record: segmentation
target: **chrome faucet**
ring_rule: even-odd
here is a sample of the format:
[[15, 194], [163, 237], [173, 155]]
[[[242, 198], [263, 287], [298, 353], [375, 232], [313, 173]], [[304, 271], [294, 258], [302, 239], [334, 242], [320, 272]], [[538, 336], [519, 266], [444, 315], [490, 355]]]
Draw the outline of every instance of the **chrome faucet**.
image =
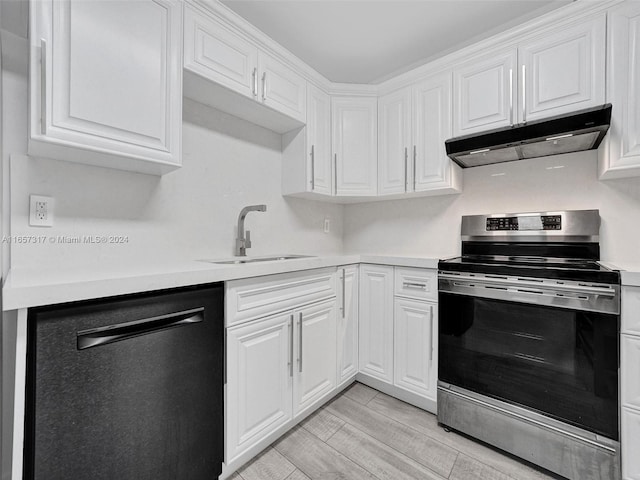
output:
[[258, 211], [263, 212], [267, 210], [267, 206], [263, 204], [259, 205], [253, 205], [244, 207], [241, 211], [238, 218], [236, 245], [236, 256], [246, 256], [246, 249], [251, 247], [250, 232], [249, 230], [246, 231], [246, 235], [245, 237], [244, 223], [246, 215], [252, 211]]

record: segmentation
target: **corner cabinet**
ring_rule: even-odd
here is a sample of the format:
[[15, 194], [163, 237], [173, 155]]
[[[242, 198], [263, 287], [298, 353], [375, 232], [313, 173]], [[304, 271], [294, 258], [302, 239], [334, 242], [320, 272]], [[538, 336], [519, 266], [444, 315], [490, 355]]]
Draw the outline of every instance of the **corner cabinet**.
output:
[[30, 2], [29, 154], [118, 169], [147, 173], [162, 174], [181, 166], [182, 86], [182, 2], [177, 0], [145, 0], [133, 2], [91, 2], [75, 0], [45, 0]]
[[599, 148], [599, 175], [601, 179], [632, 177], [640, 176], [640, 96], [638, 92], [638, 81], [640, 74], [640, 4], [636, 2], [626, 2], [609, 12], [608, 40], [607, 87], [607, 101], [613, 104], [611, 126], [604, 145]]
[[335, 193], [339, 196], [375, 196], [377, 192], [377, 97], [332, 97], [331, 101], [332, 115], [332, 148], [334, 164], [335, 184]]
[[394, 311], [393, 298], [393, 278], [394, 268], [390, 266], [362, 264], [360, 268], [359, 329], [359, 371], [364, 374], [387, 383], [393, 383], [393, 315]]

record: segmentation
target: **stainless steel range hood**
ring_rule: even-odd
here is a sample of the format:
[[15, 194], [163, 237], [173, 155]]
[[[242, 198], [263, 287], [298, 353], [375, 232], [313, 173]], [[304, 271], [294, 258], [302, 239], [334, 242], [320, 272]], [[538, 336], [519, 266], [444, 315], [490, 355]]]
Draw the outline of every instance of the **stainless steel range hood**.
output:
[[450, 139], [445, 142], [447, 155], [461, 167], [466, 168], [581, 151], [598, 148], [610, 125], [612, 104], [606, 104], [601, 106], [579, 111], [569, 114], [471, 135]]

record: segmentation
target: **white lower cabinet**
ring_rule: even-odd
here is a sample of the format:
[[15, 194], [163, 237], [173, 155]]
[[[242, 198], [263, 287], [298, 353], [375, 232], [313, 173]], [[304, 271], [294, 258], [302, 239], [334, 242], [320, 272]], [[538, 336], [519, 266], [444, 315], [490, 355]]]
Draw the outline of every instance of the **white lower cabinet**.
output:
[[395, 269], [391, 266], [369, 265], [360, 265], [359, 333], [359, 371], [365, 374], [387, 383], [393, 383], [393, 274]]
[[342, 288], [338, 287], [339, 296], [338, 300], [337, 333], [337, 368], [337, 381], [339, 386], [351, 381], [358, 372], [358, 304], [359, 270], [357, 264], [339, 268], [339, 279]]
[[318, 270], [297, 272], [231, 281], [226, 284], [225, 312], [226, 334], [225, 457], [225, 475], [232, 472], [328, 398], [336, 390], [338, 371], [337, 361], [338, 353], [337, 331], [336, 268], [327, 268]]
[[227, 329], [227, 363], [226, 428], [225, 457], [227, 462], [290, 420], [292, 416], [292, 380], [289, 364], [291, 360], [292, 350], [291, 340], [293, 336], [291, 314], [280, 314], [266, 319]]
[[293, 314], [297, 326], [293, 329], [296, 360], [294, 367], [293, 377], [294, 417], [312, 406], [336, 387], [336, 301], [332, 300], [321, 304], [303, 308]]
[[640, 449], [640, 373], [638, 369], [640, 362], [640, 294], [640, 288], [624, 286], [622, 289], [621, 310], [620, 364], [621, 418], [621, 446], [622, 476], [623, 480], [640, 480], [640, 458], [637, 453]]
[[431, 399], [435, 401], [436, 397], [437, 377], [437, 358], [435, 346], [436, 331], [436, 305], [432, 303], [405, 298], [395, 297], [394, 324], [394, 385]]

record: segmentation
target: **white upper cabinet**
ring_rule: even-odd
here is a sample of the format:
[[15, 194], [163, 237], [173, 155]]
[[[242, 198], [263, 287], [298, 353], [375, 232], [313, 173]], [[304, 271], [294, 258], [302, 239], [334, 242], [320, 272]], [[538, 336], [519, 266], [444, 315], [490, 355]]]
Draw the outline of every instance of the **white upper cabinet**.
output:
[[519, 121], [524, 122], [553, 116], [603, 104], [605, 103], [605, 65], [606, 19], [604, 15], [569, 28], [564, 28], [553, 34], [547, 33], [520, 44], [518, 49], [520, 68], [520, 92]]
[[454, 136], [460, 136], [554, 116], [603, 104], [605, 100], [605, 48], [606, 18], [604, 14], [583, 22], [536, 33], [510, 49], [497, 51], [478, 60], [471, 60], [454, 70]]
[[328, 94], [309, 83], [307, 87], [307, 121], [305, 127], [283, 134], [282, 143], [283, 162], [282, 167], [282, 194], [310, 198], [319, 198], [332, 195], [334, 190], [333, 179], [333, 164], [331, 154], [331, 100]]
[[640, 2], [626, 2], [609, 13], [607, 69], [607, 101], [612, 103], [612, 122], [605, 145], [600, 147], [600, 157], [599, 172], [602, 179], [636, 176], [640, 176], [640, 93], [637, 88], [640, 77], [640, 18]]
[[185, 96], [200, 102], [270, 129], [278, 133], [284, 133], [300, 127], [306, 122], [306, 80], [288, 66], [265, 51], [226, 22], [204, 10], [188, 5], [186, 9], [184, 42]]
[[411, 134], [412, 110], [411, 105], [412, 99], [410, 86], [403, 89], [381, 97], [378, 101], [378, 195], [406, 193], [410, 184], [409, 173], [409, 151], [412, 145]]
[[258, 59], [258, 47], [231, 31], [221, 23], [186, 6], [185, 11], [184, 54], [184, 67], [216, 82], [247, 97], [257, 97], [258, 87], [257, 69]]
[[266, 105], [295, 119], [303, 123], [306, 122], [306, 81], [290, 68], [266, 53], [260, 51], [258, 55], [258, 73], [260, 76], [260, 99]]
[[517, 57], [517, 49], [508, 49], [477, 60], [473, 60], [454, 70], [454, 120], [453, 133], [455, 137], [511, 125], [515, 122], [515, 89]]
[[413, 167], [409, 176], [412, 180], [411, 189], [416, 192], [447, 193], [459, 193], [462, 189], [462, 173], [460, 167], [452, 162], [446, 154], [445, 141], [452, 137], [452, 121], [451, 74], [447, 73], [432, 77], [413, 86]]
[[163, 174], [181, 165], [182, 90], [182, 2], [175, 0], [114, 1], [104, 2], [57, 0], [32, 1], [30, 7], [29, 154], [146, 173]]
[[451, 73], [445, 73], [428, 78], [414, 85], [379, 98], [378, 163], [378, 195], [394, 195], [406, 193], [438, 194], [460, 192], [462, 187], [462, 174], [459, 167], [452, 162], [446, 154], [444, 142], [451, 137], [452, 120]]
[[376, 195], [377, 189], [377, 97], [332, 97], [332, 138], [335, 174], [336, 194], [348, 196], [369, 196]]

